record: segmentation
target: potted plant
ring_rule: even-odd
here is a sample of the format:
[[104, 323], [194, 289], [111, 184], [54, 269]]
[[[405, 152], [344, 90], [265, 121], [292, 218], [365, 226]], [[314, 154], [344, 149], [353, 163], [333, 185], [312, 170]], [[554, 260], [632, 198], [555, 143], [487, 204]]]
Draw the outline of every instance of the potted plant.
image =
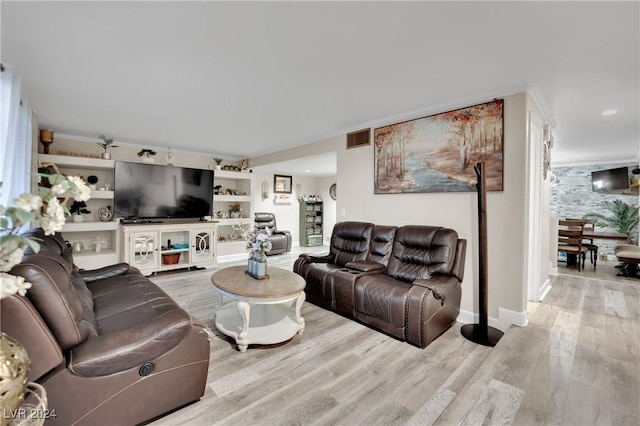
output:
[[82, 214], [87, 214], [92, 213], [86, 208], [87, 204], [83, 201], [73, 201], [69, 209], [69, 210], [72, 215], [74, 222], [82, 222], [83, 218]]
[[111, 145], [113, 144], [113, 140], [112, 138], [108, 138], [104, 135], [100, 135], [99, 138], [103, 140], [105, 142], [98, 142], [97, 144], [101, 146], [104, 150], [104, 154], [103, 152], [102, 157], [104, 159], [110, 159], [112, 155], [108, 152], [108, 148], [115, 148], [119, 146], [115, 145]]
[[608, 215], [596, 212], [587, 213], [586, 217], [598, 219], [600, 223], [607, 227], [612, 229], [617, 232], [625, 234], [628, 236], [630, 243], [636, 244], [636, 231], [639, 221], [639, 206], [625, 203], [624, 201], [618, 199], [611, 201], [603, 201], [602, 208], [612, 214]]
[[91, 190], [95, 190], [96, 189], [96, 185], [98, 181], [98, 180], [97, 176], [93, 175], [89, 175], [91, 176], [88, 176], [87, 181]]
[[213, 160], [216, 164], [216, 170], [221, 170], [221, 164], [223, 160], [222, 158], [217, 157], [213, 157]]
[[137, 153], [138, 157], [140, 157], [143, 162], [153, 163], [154, 161], [154, 157], [157, 153], [154, 151], [150, 149], [142, 149]]
[[241, 212], [240, 204], [238, 203], [233, 203], [235, 204], [230, 204], [229, 209], [229, 214], [231, 218], [240, 218]]

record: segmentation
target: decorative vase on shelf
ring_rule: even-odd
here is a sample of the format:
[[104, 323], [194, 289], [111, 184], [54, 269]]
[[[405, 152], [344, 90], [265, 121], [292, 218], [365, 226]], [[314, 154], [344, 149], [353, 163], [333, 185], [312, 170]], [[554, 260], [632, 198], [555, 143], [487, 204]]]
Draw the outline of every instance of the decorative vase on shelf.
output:
[[78, 223], [83, 222], [83, 216], [80, 214], [72, 214], [73, 222]]
[[111, 159], [111, 154], [108, 152], [104, 152], [102, 155], [102, 159], [107, 159], [107, 160]]
[[1, 333], [0, 338], [0, 405], [2, 412], [0, 416], [0, 425], [10, 425], [12, 420], [12, 414], [22, 404], [27, 383], [27, 373], [30, 362], [29, 356], [23, 346], [18, 342], [4, 333]]

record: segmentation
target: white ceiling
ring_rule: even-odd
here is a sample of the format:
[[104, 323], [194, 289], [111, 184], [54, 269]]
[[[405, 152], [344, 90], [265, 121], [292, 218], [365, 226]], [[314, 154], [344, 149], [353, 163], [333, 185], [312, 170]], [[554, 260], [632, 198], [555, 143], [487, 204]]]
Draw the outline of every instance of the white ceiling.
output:
[[[533, 91], [556, 124], [553, 163], [626, 160], [638, 158], [640, 134], [639, 2], [98, 2], [1, 2], [2, 60], [22, 78], [30, 105], [36, 109], [41, 125], [62, 134], [96, 137], [102, 133], [122, 142], [157, 148], [173, 148], [229, 158], [252, 157], [297, 146], [400, 118], [529, 90]], [[600, 112], [613, 107], [618, 114], [604, 118]]]
[[297, 176], [320, 177], [337, 176], [337, 152], [332, 152], [324, 154], [301, 158], [295, 160], [285, 161], [258, 166], [252, 168], [254, 172], [260, 173], [292, 175]]

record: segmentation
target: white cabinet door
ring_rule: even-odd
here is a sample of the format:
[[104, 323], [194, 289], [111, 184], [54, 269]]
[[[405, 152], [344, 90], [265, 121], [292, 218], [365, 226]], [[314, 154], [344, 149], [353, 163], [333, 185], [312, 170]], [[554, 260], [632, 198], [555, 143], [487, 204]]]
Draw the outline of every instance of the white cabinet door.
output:
[[216, 260], [215, 245], [216, 225], [212, 223], [207, 224], [197, 223], [172, 223], [174, 224], [134, 225], [124, 225], [124, 249], [125, 257], [124, 261], [137, 268], [144, 274], [148, 275], [158, 272], [189, 268], [193, 266], [210, 267], [214, 265]]
[[129, 256], [128, 263], [133, 266], [141, 270], [141, 272], [153, 272], [157, 270], [159, 265], [159, 250], [158, 232], [139, 231], [141, 232], [130, 232], [128, 239], [128, 252]]
[[192, 263], [196, 264], [215, 261], [215, 230], [213, 226], [203, 226], [191, 230], [191, 253]]

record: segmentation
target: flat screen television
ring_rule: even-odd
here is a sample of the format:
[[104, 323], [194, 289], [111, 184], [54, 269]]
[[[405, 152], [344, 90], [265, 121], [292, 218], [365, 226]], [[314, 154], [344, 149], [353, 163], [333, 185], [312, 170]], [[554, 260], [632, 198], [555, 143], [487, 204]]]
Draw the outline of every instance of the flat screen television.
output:
[[199, 218], [212, 215], [214, 171], [210, 170], [120, 161], [115, 161], [114, 217], [128, 219], [193, 218]]
[[629, 173], [627, 167], [621, 167], [612, 169], [596, 171], [592, 171], [592, 190], [595, 192], [607, 192], [615, 190], [620, 190], [629, 189]]

